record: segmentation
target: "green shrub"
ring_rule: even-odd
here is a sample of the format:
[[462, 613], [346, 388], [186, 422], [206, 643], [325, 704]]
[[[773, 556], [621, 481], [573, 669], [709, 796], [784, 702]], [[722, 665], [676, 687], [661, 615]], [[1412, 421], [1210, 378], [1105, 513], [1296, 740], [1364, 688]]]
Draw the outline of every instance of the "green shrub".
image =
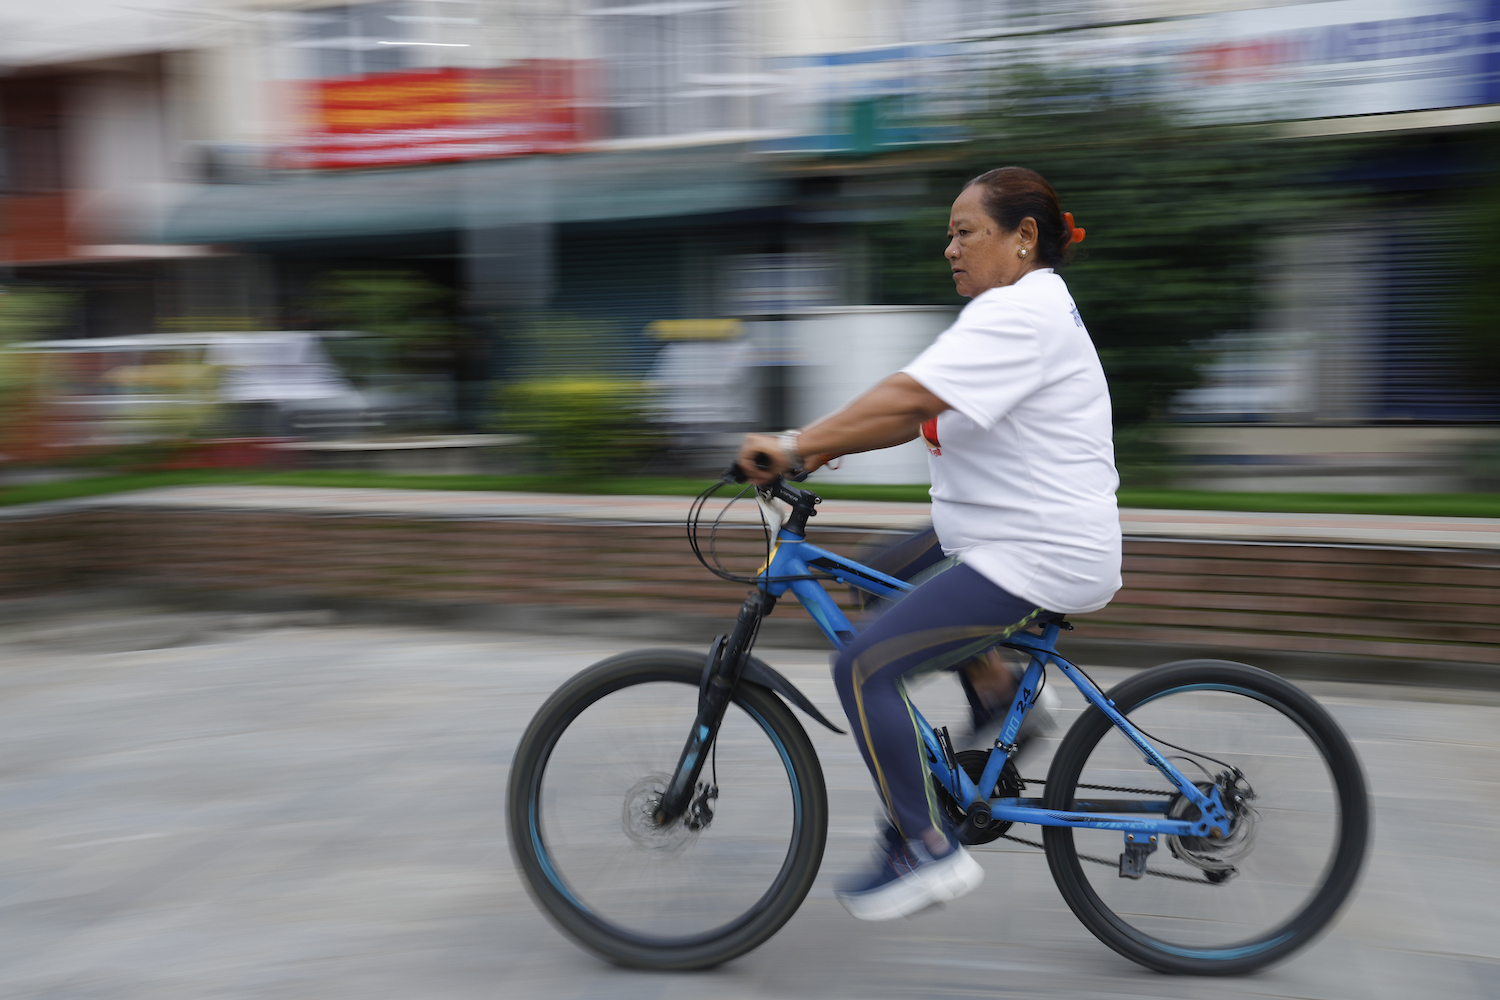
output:
[[636, 470], [658, 444], [660, 436], [647, 418], [652, 398], [645, 382], [604, 377], [547, 376], [513, 382], [500, 388], [497, 401], [501, 412], [496, 430], [531, 435], [541, 466], [548, 471], [584, 474], [609, 473], [619, 474]]

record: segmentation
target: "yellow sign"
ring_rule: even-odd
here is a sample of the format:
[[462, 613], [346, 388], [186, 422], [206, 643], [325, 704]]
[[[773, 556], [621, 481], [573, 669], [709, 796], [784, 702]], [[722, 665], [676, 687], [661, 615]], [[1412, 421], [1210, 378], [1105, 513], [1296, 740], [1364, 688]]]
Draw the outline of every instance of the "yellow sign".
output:
[[645, 327], [648, 334], [659, 340], [712, 341], [734, 340], [742, 334], [742, 322], [737, 319], [689, 319], [685, 320], [657, 320]]

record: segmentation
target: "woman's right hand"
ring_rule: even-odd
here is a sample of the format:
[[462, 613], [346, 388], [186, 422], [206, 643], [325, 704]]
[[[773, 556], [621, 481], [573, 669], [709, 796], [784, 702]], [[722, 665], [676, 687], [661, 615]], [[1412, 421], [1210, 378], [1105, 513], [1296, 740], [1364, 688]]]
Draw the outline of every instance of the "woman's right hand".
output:
[[[766, 485], [778, 477], [791, 470], [789, 458], [781, 451], [777, 435], [750, 433], [743, 438], [736, 460], [737, 465], [749, 481], [757, 485]], [[768, 463], [762, 467], [761, 461]]]
[[[788, 457], [781, 451], [778, 435], [751, 433], [744, 437], [735, 462], [750, 482], [764, 486], [779, 476], [795, 471]], [[827, 465], [841, 456], [828, 452], [807, 456], [802, 467], [803, 472], [810, 473]], [[756, 460], [762, 456], [769, 461], [769, 466], [763, 469]]]

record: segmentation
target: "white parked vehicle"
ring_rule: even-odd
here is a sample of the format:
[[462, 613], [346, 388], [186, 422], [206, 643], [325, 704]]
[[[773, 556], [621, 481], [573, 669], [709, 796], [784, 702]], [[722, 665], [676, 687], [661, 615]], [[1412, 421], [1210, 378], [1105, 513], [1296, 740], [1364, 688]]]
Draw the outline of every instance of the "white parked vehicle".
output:
[[69, 426], [68, 443], [86, 446], [126, 445], [179, 436], [294, 437], [350, 437], [386, 429], [394, 422], [410, 422], [444, 406], [445, 400], [421, 379], [399, 379], [390, 384], [359, 390], [330, 358], [324, 342], [362, 336], [348, 331], [264, 331], [149, 334], [139, 336], [38, 341], [17, 345], [12, 349], [68, 355], [68, 363], [57, 367], [58, 393], [52, 403], [56, 417]]

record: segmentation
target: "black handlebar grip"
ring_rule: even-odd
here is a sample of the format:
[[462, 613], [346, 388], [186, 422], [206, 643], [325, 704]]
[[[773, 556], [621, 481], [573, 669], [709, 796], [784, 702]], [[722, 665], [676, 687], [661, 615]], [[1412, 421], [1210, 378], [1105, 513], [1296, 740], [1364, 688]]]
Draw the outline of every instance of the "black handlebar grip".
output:
[[[742, 483], [746, 482], [748, 477], [736, 461], [729, 466], [721, 476], [721, 480]], [[751, 455], [751, 462], [761, 471], [770, 471], [772, 467], [771, 457], [766, 452], [756, 452]], [[786, 475], [786, 479], [799, 482], [805, 479], [808, 474], [802, 470], [796, 470]]]

